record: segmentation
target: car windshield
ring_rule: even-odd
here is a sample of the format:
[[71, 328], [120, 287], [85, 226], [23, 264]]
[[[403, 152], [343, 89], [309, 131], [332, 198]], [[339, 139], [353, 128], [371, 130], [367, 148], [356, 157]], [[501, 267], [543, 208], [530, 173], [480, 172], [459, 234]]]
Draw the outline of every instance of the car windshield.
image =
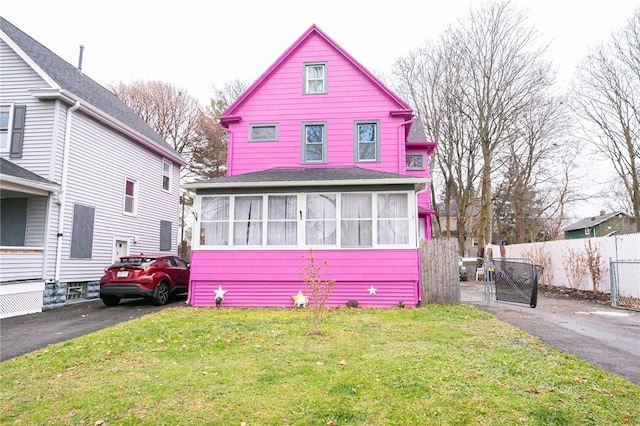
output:
[[112, 265], [116, 267], [125, 266], [136, 266], [147, 267], [153, 263], [158, 259], [149, 257], [124, 257], [117, 261]]

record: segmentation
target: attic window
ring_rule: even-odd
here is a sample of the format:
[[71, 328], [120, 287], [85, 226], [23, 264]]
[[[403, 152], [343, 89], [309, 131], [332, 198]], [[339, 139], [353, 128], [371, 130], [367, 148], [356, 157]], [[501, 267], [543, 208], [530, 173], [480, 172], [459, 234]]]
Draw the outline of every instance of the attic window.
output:
[[308, 63], [304, 65], [304, 94], [321, 94], [327, 92], [326, 84], [327, 80], [326, 75], [326, 63]]

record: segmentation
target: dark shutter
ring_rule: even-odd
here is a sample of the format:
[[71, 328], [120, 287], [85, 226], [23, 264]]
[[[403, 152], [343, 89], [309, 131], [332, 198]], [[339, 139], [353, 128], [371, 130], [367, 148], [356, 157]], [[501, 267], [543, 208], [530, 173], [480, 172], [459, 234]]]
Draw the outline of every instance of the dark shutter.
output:
[[172, 222], [168, 221], [161, 220], [160, 225], [160, 248], [159, 246], [160, 251], [170, 251], [171, 249]]
[[22, 156], [25, 124], [26, 109], [26, 105], [15, 105], [13, 112], [13, 119], [11, 135], [10, 158], [21, 158]]

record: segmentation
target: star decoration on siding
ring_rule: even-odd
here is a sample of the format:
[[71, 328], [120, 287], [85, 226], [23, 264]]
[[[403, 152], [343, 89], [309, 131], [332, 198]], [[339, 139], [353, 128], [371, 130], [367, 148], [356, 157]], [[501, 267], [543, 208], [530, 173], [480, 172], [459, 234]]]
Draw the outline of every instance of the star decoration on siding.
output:
[[301, 292], [303, 291], [299, 291], [296, 295], [292, 296], [292, 297], [294, 301], [294, 307], [306, 307], [308, 303], [308, 298]]
[[377, 290], [373, 285], [367, 290], [369, 291], [369, 295], [376, 295]]
[[220, 284], [217, 290], [214, 290], [216, 300], [217, 299], [223, 300], [225, 295], [227, 291], [222, 289], [221, 285]]

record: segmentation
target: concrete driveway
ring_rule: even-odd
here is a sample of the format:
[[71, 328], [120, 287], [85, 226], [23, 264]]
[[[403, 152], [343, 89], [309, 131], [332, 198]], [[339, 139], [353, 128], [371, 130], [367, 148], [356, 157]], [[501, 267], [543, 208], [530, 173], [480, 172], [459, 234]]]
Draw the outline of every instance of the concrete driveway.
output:
[[618, 309], [588, 301], [538, 295], [537, 308], [531, 308], [527, 305], [499, 302], [492, 300], [488, 303], [484, 301], [484, 285], [479, 282], [461, 283], [461, 298], [463, 302], [472, 304], [506, 322], [530, 334], [538, 337], [543, 341], [609, 372], [616, 374], [640, 386], [640, 312]]
[[180, 295], [171, 298], [169, 304], [162, 306], [155, 306], [150, 301], [143, 299], [123, 299], [117, 307], [106, 307], [100, 299], [74, 304], [37, 313], [8, 318], [0, 320], [0, 361], [23, 355], [52, 344], [61, 342], [154, 312], [170, 307], [185, 306], [186, 295]]

